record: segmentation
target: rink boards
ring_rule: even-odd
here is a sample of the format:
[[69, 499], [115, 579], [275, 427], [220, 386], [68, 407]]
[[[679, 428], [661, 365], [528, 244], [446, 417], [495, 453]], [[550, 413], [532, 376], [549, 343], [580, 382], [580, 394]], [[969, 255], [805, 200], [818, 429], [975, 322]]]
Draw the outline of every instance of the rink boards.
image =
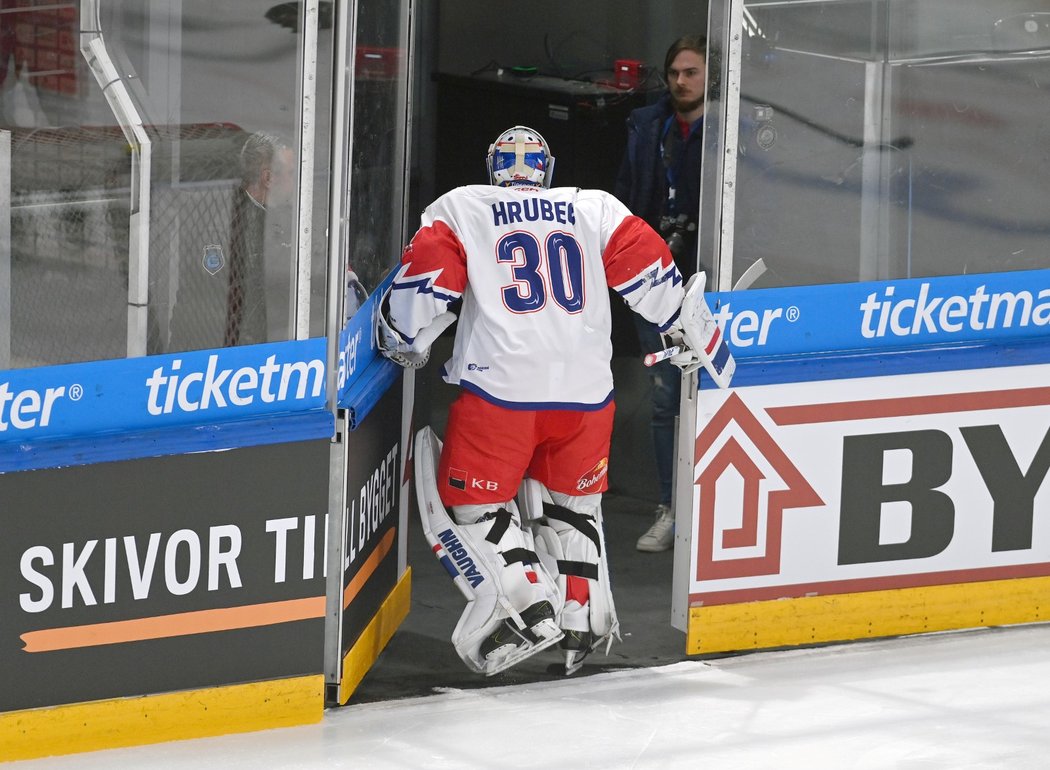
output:
[[[800, 354], [749, 360], [746, 347], [733, 389], [699, 388], [692, 455], [691, 516], [679, 519], [675, 586], [687, 585], [684, 619], [689, 654], [799, 645], [1050, 619], [1050, 486], [1045, 483], [1050, 461], [1050, 347], [1045, 340], [1047, 277], [1043, 271], [1003, 277], [1014, 282], [1012, 324], [989, 325], [989, 301], [966, 304], [966, 320], [988, 339], [946, 340], [908, 350], [873, 350], [857, 340], [840, 341], [849, 352], [821, 351], [820, 332], [802, 329], [805, 303], [791, 305], [797, 326], [790, 331], [813, 348]], [[887, 293], [881, 284], [826, 290], [852, 293], [830, 333], [847, 335], [854, 310], [862, 330], [879, 331], [879, 302], [864, 304]], [[957, 279], [945, 293], [938, 282], [897, 282], [897, 298], [911, 288], [940, 311], [959, 290]], [[884, 329], [929, 331], [913, 305], [895, 316], [891, 307]], [[963, 296], [993, 294], [983, 276], [971, 276]], [[778, 290], [756, 300], [782, 304], [786, 292]], [[952, 323], [965, 315], [960, 301]], [[740, 294], [727, 297], [741, 308]]]
[[[406, 563], [406, 441], [412, 394], [397, 367], [375, 357], [366, 313], [360, 329], [345, 333], [338, 383], [345, 413], [337, 443], [324, 398], [324, 339], [0, 372], [0, 508], [3, 512], [0, 545], [0, 761], [316, 722], [329, 701], [345, 703], [409, 611], [411, 575]], [[325, 644], [329, 626], [339, 628], [331, 667]], [[341, 486], [337, 520], [330, 505], [331, 483]], [[341, 545], [341, 560], [330, 559], [334, 542]]]

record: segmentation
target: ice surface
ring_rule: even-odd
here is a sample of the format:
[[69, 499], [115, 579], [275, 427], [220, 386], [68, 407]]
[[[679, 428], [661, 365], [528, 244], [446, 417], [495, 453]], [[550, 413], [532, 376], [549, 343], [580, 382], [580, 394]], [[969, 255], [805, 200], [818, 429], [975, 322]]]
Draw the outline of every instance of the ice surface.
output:
[[708, 661], [693, 660], [657, 668], [625, 670], [552, 682], [442, 692], [426, 697], [349, 706], [328, 711], [318, 725], [24, 762], [12, 766], [20, 770], [136, 768], [254, 770], [273, 768], [316, 770], [335, 768], [573, 768], [710, 768], [720, 770], [765, 768], [930, 770], [944, 768], [1047, 768], [1050, 762], [1050, 626], [1036, 625], [913, 637], [800, 650], [758, 653]]

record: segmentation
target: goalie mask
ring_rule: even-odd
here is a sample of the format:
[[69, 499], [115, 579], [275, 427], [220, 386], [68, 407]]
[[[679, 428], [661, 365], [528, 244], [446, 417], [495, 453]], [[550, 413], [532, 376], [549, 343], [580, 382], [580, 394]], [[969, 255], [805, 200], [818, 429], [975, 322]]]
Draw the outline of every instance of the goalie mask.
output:
[[515, 126], [503, 132], [488, 149], [486, 161], [491, 184], [499, 186], [524, 185], [539, 185], [550, 187], [555, 159], [550, 154], [548, 144], [538, 132], [523, 126]]

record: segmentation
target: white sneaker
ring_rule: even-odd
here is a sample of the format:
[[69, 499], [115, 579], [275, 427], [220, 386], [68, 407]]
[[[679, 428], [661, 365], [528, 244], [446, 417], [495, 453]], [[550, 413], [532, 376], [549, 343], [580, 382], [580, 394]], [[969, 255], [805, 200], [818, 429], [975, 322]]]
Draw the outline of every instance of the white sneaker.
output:
[[662, 504], [656, 508], [656, 519], [648, 531], [639, 538], [636, 545], [637, 551], [650, 552], [661, 552], [670, 549], [673, 543], [674, 535], [674, 516], [669, 506]]

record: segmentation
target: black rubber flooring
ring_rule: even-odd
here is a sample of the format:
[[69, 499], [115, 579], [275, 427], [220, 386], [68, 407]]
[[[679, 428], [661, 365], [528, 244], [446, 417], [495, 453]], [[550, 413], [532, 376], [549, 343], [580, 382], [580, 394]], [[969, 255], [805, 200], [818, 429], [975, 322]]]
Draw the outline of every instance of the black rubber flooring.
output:
[[[497, 675], [486, 677], [469, 672], [456, 654], [449, 638], [466, 602], [430, 551], [418, 519], [410, 521], [409, 544], [409, 564], [413, 570], [411, 608], [408, 616], [352, 696], [349, 704], [427, 695], [447, 688], [465, 689], [518, 684], [563, 678], [562, 656], [553, 647]], [[614, 643], [607, 657], [602, 651], [591, 654], [575, 678], [603, 671], [663, 665], [686, 659], [684, 634], [671, 626], [672, 551], [652, 554], [635, 550], [636, 539], [652, 524], [655, 503], [607, 493], [603, 502], [611, 581], [621, 625], [622, 643]]]

